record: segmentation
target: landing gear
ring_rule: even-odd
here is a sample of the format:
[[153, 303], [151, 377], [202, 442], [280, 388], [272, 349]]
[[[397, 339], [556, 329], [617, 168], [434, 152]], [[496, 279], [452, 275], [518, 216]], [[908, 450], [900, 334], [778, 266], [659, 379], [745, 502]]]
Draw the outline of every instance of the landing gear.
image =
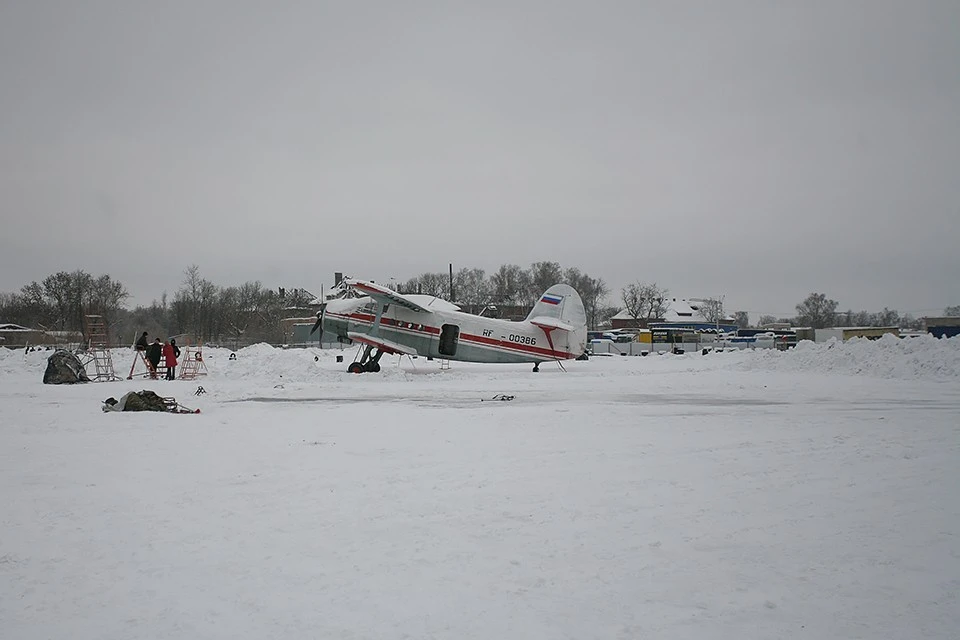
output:
[[348, 366], [348, 373], [379, 372], [381, 369], [379, 361], [383, 354], [379, 349], [372, 354], [374, 348], [372, 345], [368, 345], [363, 349], [363, 353], [359, 360], [352, 363]]
[[539, 372], [539, 362], [536, 362], [533, 367], [532, 372], [536, 373]]

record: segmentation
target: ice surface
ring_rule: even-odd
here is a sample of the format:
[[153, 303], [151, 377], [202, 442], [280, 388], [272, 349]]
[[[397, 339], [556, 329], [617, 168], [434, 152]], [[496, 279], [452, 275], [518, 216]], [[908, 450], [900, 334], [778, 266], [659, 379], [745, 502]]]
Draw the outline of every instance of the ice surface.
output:
[[[960, 463], [960, 340], [915, 339], [800, 345], [796, 350], [599, 358], [557, 366], [479, 365], [385, 358], [382, 374], [347, 375], [354, 351], [282, 350], [259, 344], [239, 351], [204, 349], [209, 376], [197, 381], [138, 380], [55, 388], [41, 383], [47, 352], [0, 351], [0, 637], [7, 638], [751, 638], [954, 638], [960, 625]], [[101, 413], [100, 400], [146, 387], [202, 410], [200, 415]], [[128, 371], [133, 353], [119, 350], [113, 355], [118, 371]], [[502, 392], [515, 400], [482, 402]]]

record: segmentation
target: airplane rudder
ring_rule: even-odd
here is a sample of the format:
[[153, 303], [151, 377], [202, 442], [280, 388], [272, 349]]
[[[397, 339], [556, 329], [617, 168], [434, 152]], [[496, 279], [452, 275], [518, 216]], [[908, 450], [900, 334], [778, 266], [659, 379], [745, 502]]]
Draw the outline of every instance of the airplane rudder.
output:
[[547, 289], [540, 297], [527, 318], [540, 317], [550, 317], [557, 318], [578, 327], [586, 324], [586, 316], [582, 301], [575, 289], [565, 284], [556, 284]]

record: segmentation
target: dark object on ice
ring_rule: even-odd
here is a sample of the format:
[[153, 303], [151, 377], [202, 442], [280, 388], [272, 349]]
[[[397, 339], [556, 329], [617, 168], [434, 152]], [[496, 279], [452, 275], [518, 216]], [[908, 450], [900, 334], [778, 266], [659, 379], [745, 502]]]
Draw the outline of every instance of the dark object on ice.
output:
[[199, 413], [199, 410], [190, 409], [179, 404], [174, 398], [162, 397], [150, 390], [143, 390], [139, 392], [129, 392], [125, 394], [118, 400], [112, 397], [104, 399], [102, 410], [106, 412], [113, 411], [153, 411], [177, 413]]
[[201, 386], [199, 386], [194, 394], [198, 396], [206, 393], [205, 389]]
[[144, 390], [139, 392], [131, 392], [126, 395], [126, 402], [122, 409], [124, 411], [166, 411], [167, 407], [163, 398], [154, 392], [148, 390]]
[[82, 363], [73, 353], [62, 349], [54, 352], [48, 359], [48, 364], [43, 379], [43, 384], [72, 384], [90, 381]]
[[[489, 399], [491, 401], [512, 401], [515, 397], [514, 395], [498, 394]], [[485, 399], [481, 399], [481, 402], [485, 401]]]
[[228, 360], [234, 361], [237, 360], [237, 356], [236, 353], [231, 353], [228, 358]]
[[576, 358], [576, 360], [581, 361], [585, 361], [589, 360], [589, 355], [586, 351]]

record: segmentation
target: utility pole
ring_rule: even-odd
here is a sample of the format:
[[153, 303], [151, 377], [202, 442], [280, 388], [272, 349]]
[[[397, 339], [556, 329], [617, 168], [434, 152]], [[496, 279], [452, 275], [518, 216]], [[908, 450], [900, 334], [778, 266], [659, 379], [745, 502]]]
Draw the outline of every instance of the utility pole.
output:
[[450, 292], [450, 301], [456, 303], [456, 298], [454, 290], [454, 285], [453, 274], [452, 263], [449, 263], [449, 270]]
[[723, 301], [725, 296], [722, 295], [715, 298], [703, 299], [705, 298], [689, 298], [689, 300], [696, 302], [700, 302], [708, 304], [715, 316], [715, 329], [719, 334], [719, 320], [722, 314], [723, 306]]

